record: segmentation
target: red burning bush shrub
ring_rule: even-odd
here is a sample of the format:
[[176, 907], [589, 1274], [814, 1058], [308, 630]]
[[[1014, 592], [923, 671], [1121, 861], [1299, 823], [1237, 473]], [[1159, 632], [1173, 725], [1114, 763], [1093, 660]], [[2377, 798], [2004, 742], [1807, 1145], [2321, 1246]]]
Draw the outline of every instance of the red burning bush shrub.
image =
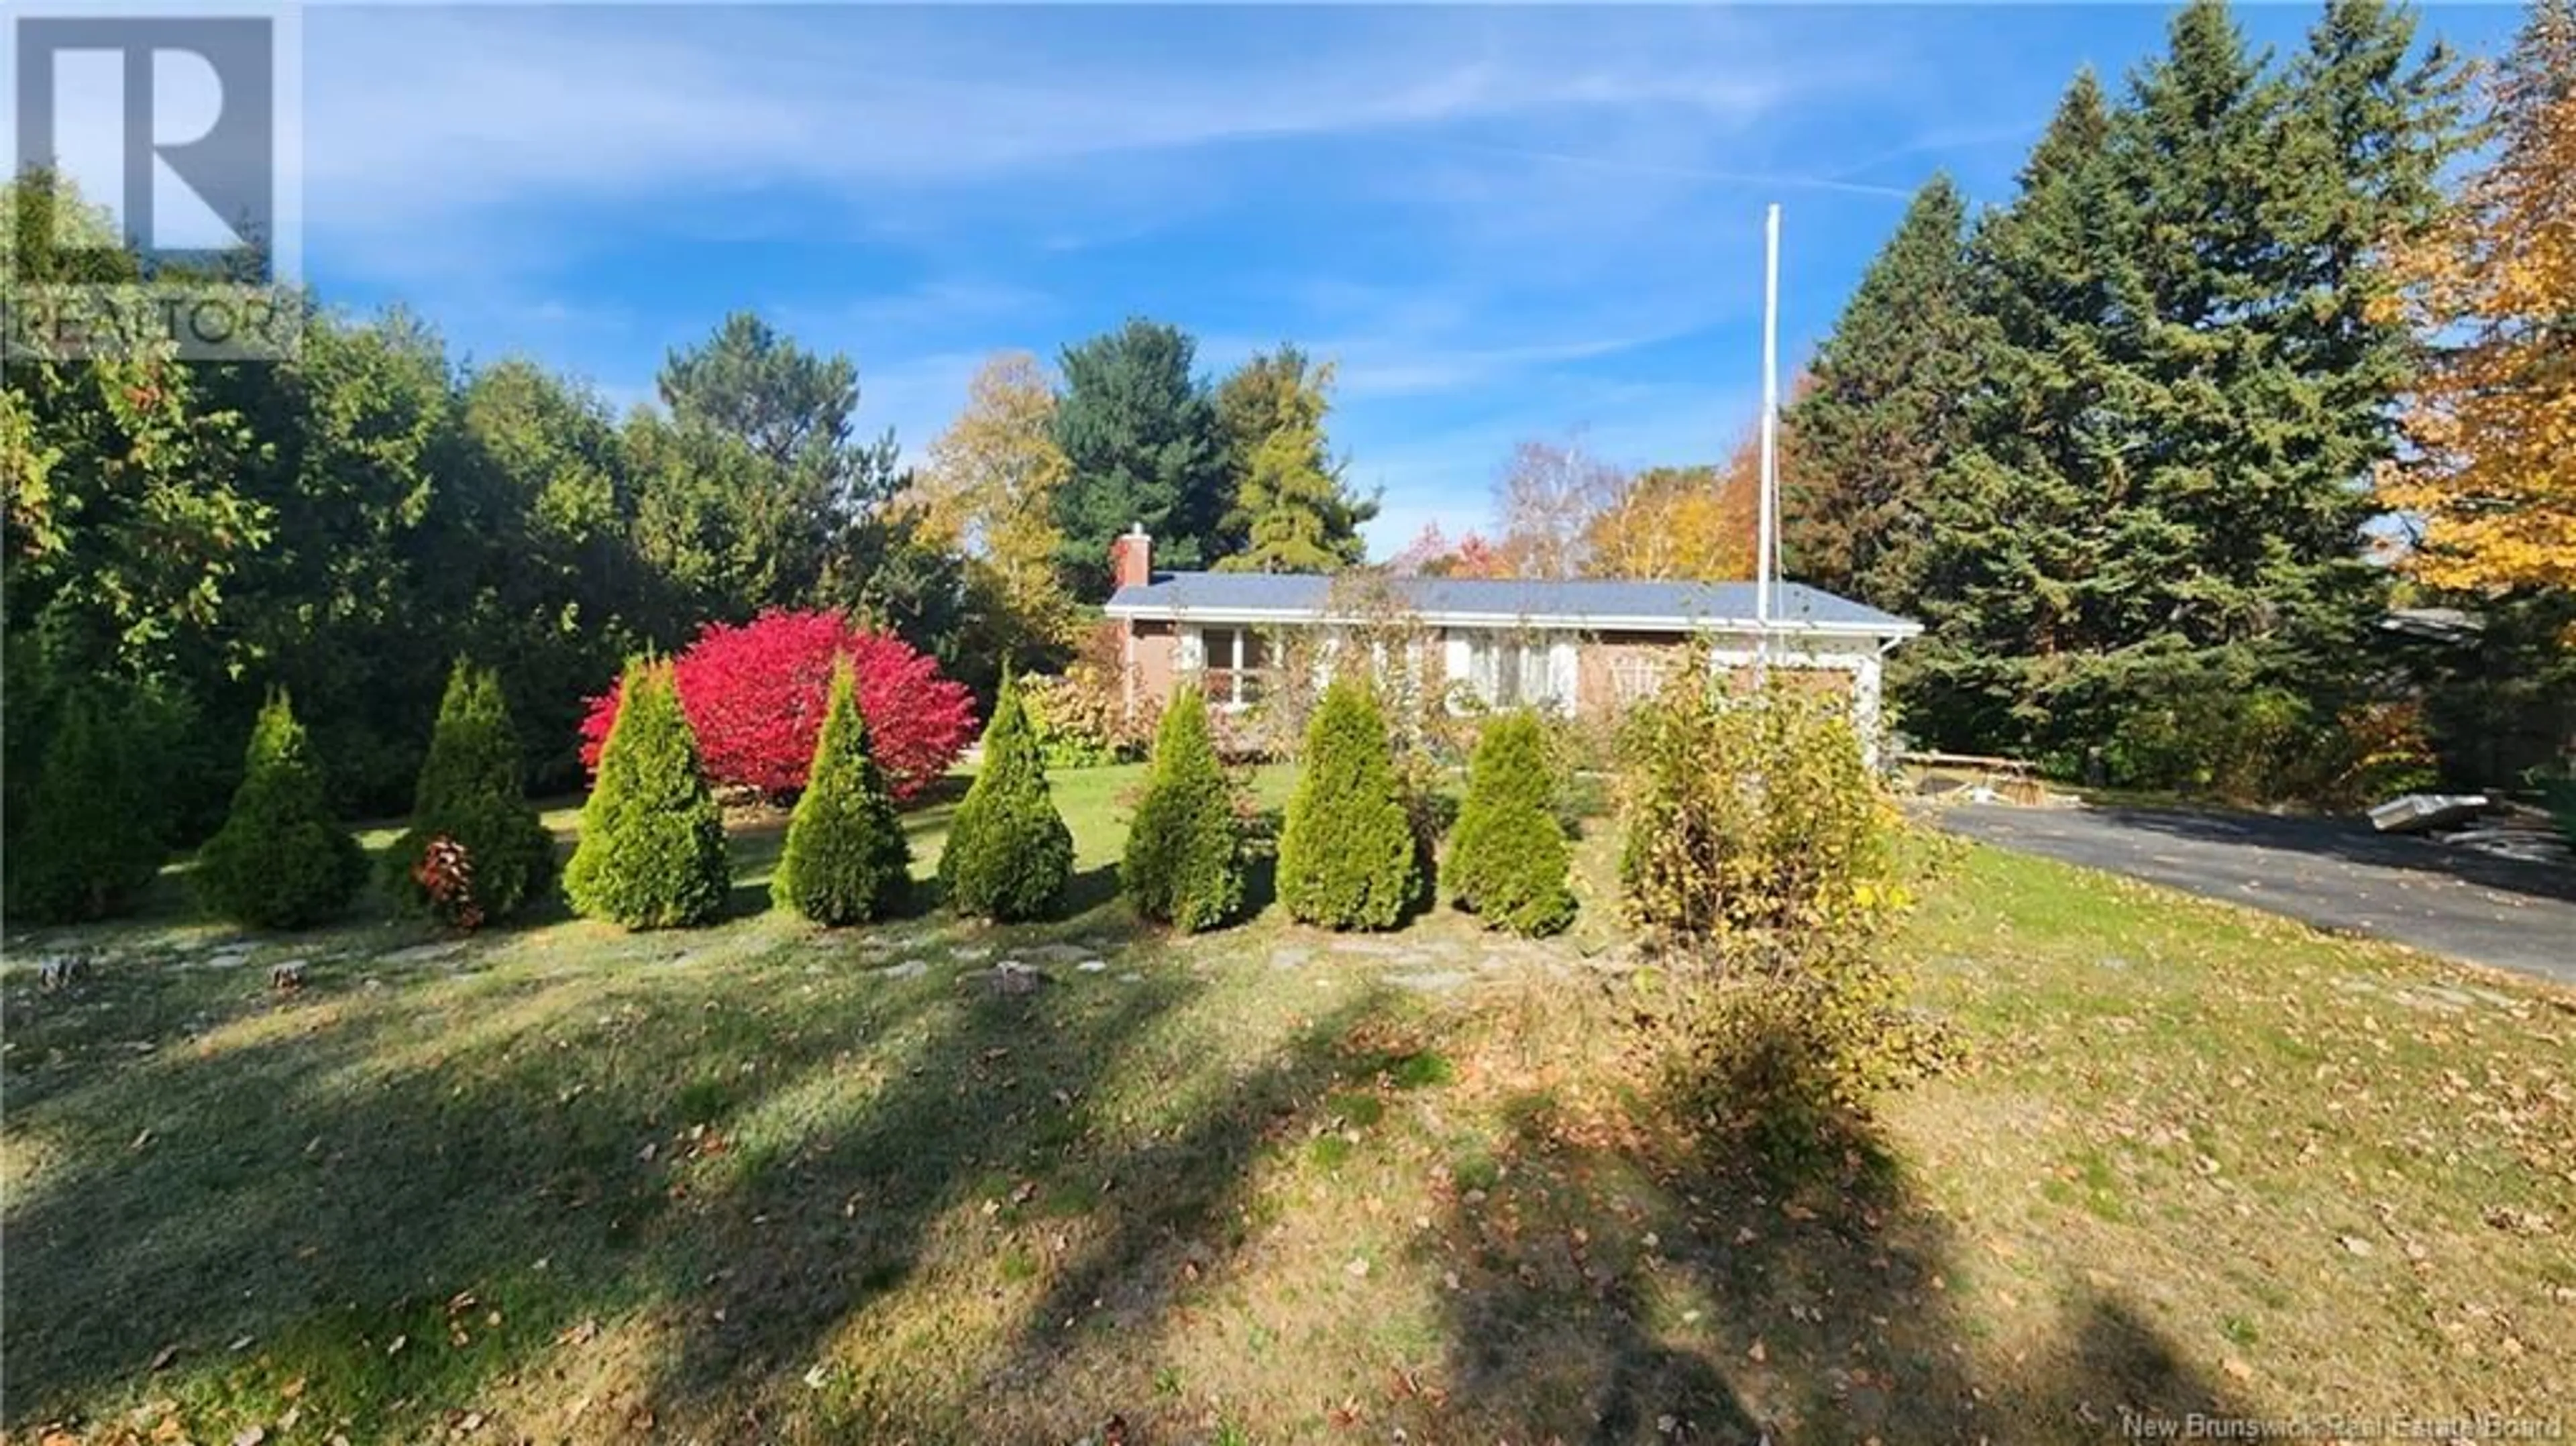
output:
[[[974, 735], [977, 723], [969, 690], [941, 674], [935, 661], [890, 635], [862, 631], [836, 613], [776, 611], [743, 625], [709, 624], [675, 662], [677, 689], [710, 781], [784, 797], [802, 790], [825, 713], [835, 656], [851, 658], [873, 749], [897, 801], [907, 800], [950, 767]], [[584, 765], [593, 768], [619, 704], [617, 686], [591, 700], [582, 729]]]

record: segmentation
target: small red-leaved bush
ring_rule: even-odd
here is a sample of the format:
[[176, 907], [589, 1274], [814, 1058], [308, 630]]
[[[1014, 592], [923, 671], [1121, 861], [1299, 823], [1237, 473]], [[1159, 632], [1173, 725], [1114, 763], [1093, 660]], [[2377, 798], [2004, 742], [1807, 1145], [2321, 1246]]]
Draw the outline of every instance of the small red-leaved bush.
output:
[[[936, 662], [893, 636], [862, 630], [837, 613], [773, 611], [743, 625], [709, 624], [675, 662], [677, 690], [711, 783], [752, 788], [776, 798], [801, 792], [824, 718], [835, 657], [850, 657], [874, 753], [896, 801], [908, 800], [949, 768], [975, 734], [977, 722], [969, 689], [941, 674]], [[584, 763], [593, 770], [619, 704], [619, 689], [592, 698], [582, 729]]]

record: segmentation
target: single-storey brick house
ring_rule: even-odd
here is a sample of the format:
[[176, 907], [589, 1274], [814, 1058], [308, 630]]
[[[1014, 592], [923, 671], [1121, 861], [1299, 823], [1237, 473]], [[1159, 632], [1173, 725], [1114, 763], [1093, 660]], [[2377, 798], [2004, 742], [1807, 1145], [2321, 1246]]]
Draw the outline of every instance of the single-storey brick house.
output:
[[[1602, 580], [1499, 580], [1418, 577], [1389, 579], [1385, 587], [1421, 641], [1408, 646], [1404, 672], [1449, 698], [1469, 694], [1490, 707], [1530, 705], [1565, 714], [1606, 714], [1651, 694], [1703, 648], [1719, 666], [1745, 670], [1766, 661], [1850, 691], [1865, 737], [1877, 734], [1883, 657], [1893, 646], [1920, 633], [1921, 625], [1798, 583], [1774, 586], [1768, 621], [1757, 621], [1755, 584]], [[1349, 615], [1349, 592], [1324, 575], [1151, 571], [1149, 538], [1137, 529], [1112, 542], [1113, 593], [1104, 612], [1119, 628], [1129, 705], [1160, 703], [1184, 677], [1197, 680], [1214, 706], [1239, 709], [1256, 702], [1277, 667], [1281, 641], [1296, 630], [1342, 631], [1372, 620]]]

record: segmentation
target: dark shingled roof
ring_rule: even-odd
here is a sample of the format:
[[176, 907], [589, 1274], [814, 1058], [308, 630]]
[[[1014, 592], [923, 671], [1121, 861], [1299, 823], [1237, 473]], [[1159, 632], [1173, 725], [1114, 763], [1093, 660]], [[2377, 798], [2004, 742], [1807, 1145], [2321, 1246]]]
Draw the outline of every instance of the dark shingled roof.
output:
[[[1668, 622], [1676, 628], [1755, 619], [1755, 584], [1611, 580], [1506, 580], [1415, 577], [1388, 580], [1407, 605], [1430, 621], [1471, 618], [1583, 625], [1601, 620]], [[1326, 610], [1332, 578], [1309, 574], [1179, 572], [1159, 574], [1147, 585], [1121, 587], [1108, 603], [1112, 613], [1160, 616], [1187, 613], [1319, 613]], [[1773, 588], [1771, 616], [1776, 625], [1898, 635], [1919, 630], [1909, 621], [1807, 585], [1783, 582]]]

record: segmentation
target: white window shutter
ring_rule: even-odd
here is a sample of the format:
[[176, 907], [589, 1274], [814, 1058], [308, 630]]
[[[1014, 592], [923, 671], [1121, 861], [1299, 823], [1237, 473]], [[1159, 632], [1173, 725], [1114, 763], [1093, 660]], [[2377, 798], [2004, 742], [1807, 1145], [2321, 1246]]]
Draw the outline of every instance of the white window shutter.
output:
[[1560, 636], [1549, 646], [1550, 695], [1555, 711], [1569, 716], [1576, 710], [1579, 673], [1576, 642], [1572, 638]]

